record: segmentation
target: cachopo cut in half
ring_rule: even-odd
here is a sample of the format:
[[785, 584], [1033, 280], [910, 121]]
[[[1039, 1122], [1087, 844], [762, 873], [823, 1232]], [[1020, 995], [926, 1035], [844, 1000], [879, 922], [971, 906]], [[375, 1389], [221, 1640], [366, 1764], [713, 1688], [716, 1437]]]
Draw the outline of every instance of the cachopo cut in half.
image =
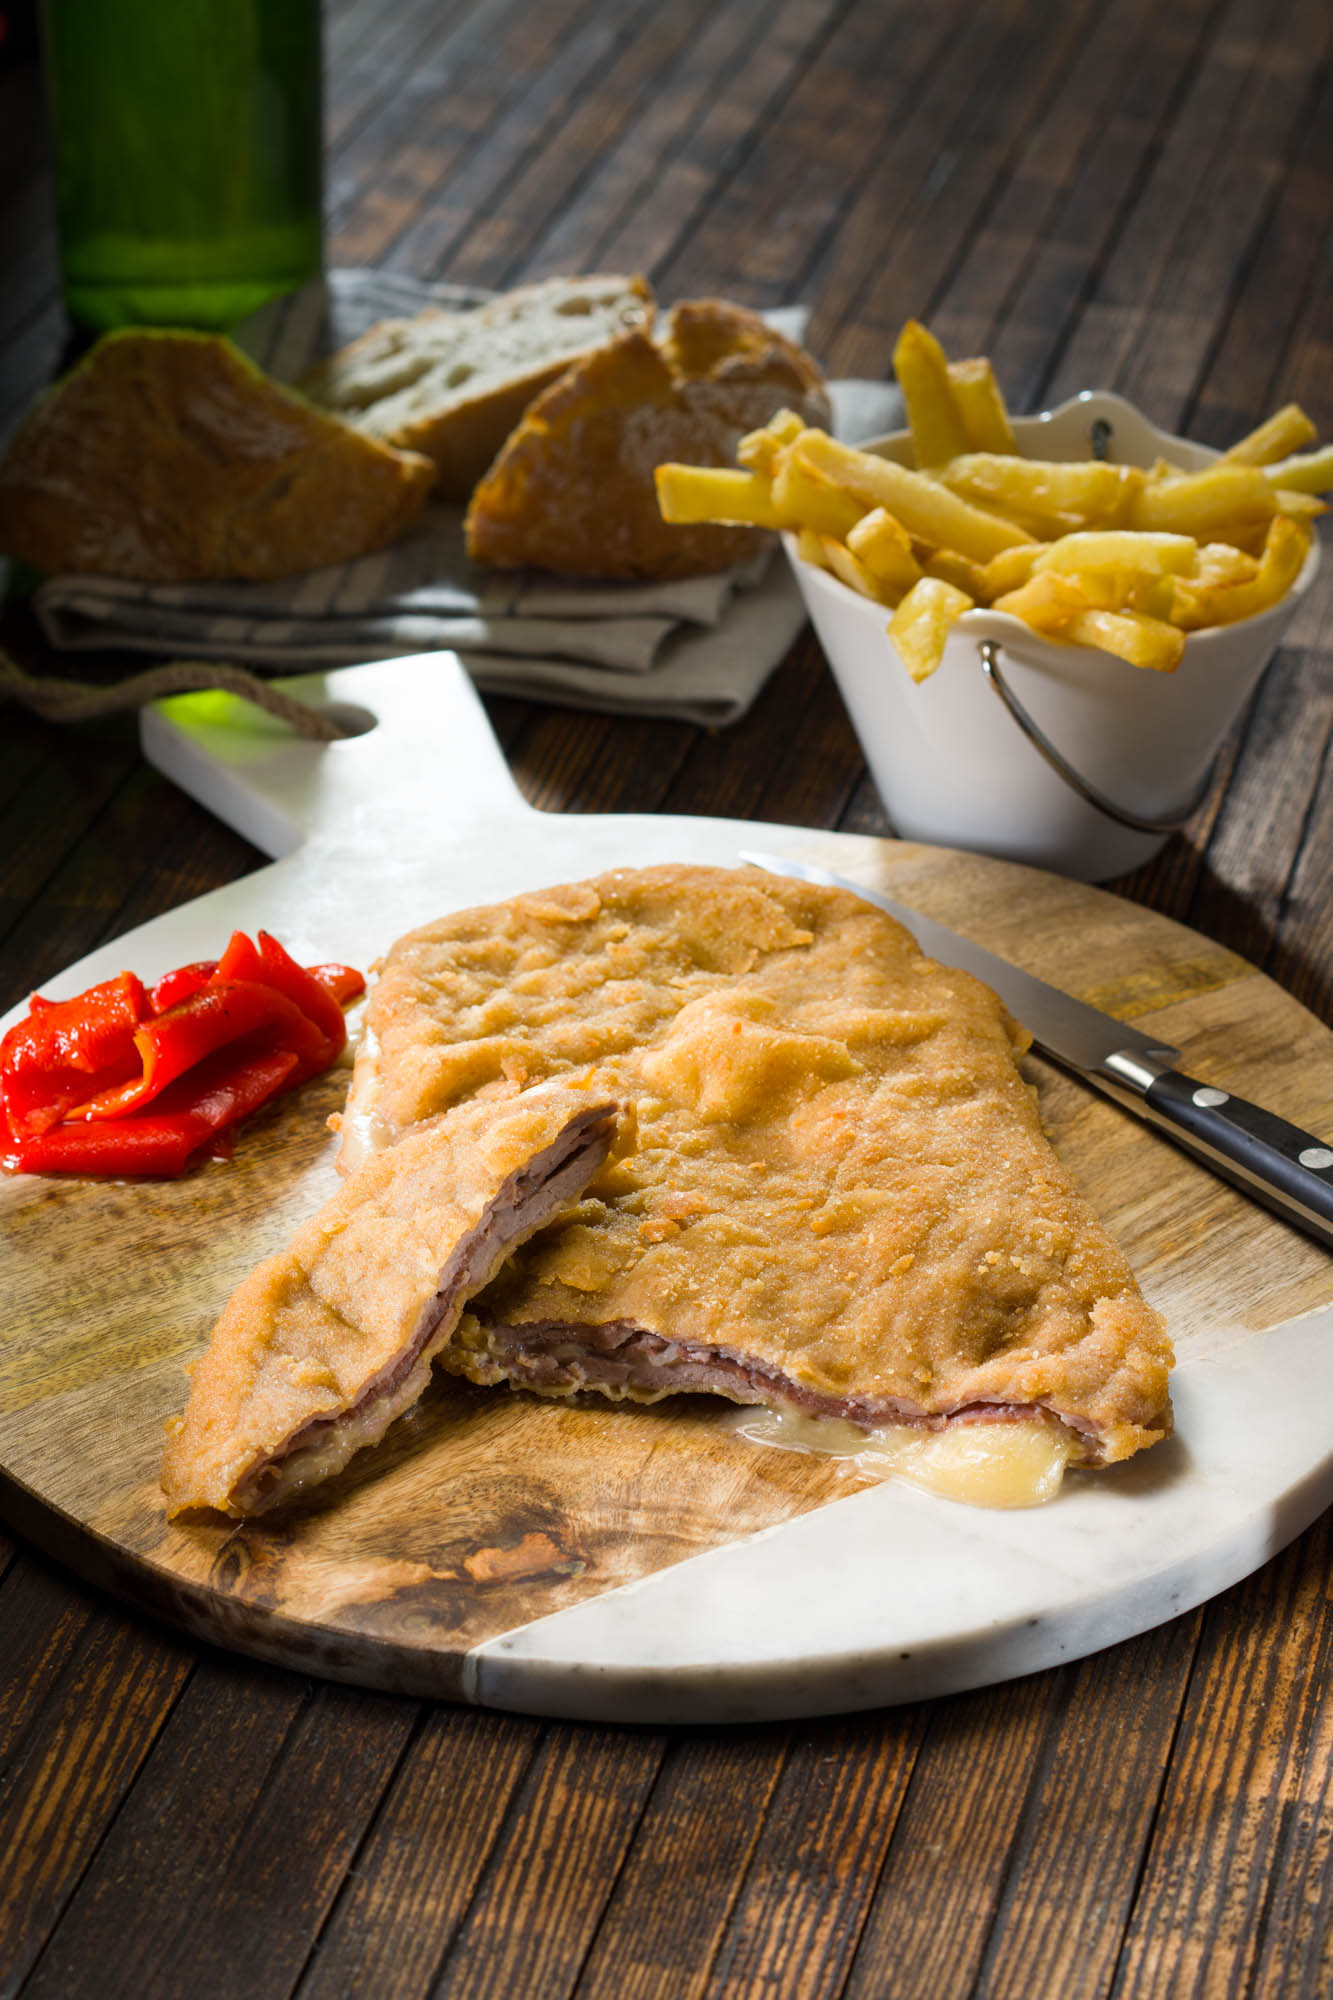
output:
[[[644, 1401], [696, 1390], [805, 1419], [836, 1419], [865, 1433], [969, 1429], [998, 1441], [1036, 1425], [1064, 1459], [1095, 1465], [1127, 1457], [1170, 1432], [1169, 1340], [1128, 1266], [1048, 1145], [1018, 1060], [1028, 1040], [987, 987], [924, 958], [906, 930], [847, 891], [685, 866], [620, 871], [446, 918], [399, 941], [382, 966], [342, 1128], [348, 1183], [332, 1209], [239, 1290], [195, 1375], [191, 1404], [167, 1458], [171, 1503], [251, 1511], [291, 1489], [273, 1455], [306, 1454], [297, 1478], [309, 1485], [382, 1431], [431, 1361], [478, 1383]], [[516, 1229], [495, 1261], [471, 1259], [462, 1289], [436, 1279], [521, 1160], [491, 1156], [516, 1121], [556, 1119], [570, 1092], [620, 1124], [576, 1184], [557, 1176], [541, 1227]], [[362, 1302], [381, 1287], [397, 1301], [392, 1334], [367, 1345], [308, 1331], [311, 1313], [368, 1328]], [[417, 1212], [452, 1217], [463, 1185], [469, 1221], [408, 1235], [379, 1221], [403, 1174]], [[253, 1394], [220, 1393], [221, 1381], [261, 1381], [278, 1414], [256, 1428]], [[361, 1426], [370, 1383], [392, 1382], [370, 1429]], [[544, 1125], [524, 1143], [552, 1144]]]

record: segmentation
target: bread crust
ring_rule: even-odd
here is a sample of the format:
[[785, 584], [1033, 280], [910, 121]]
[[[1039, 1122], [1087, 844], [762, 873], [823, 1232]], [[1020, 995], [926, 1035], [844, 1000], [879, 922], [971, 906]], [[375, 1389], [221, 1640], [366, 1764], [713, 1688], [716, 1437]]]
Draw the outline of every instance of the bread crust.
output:
[[150, 583], [222, 579], [273, 580], [360, 556], [391, 542], [423, 508], [435, 476], [429, 459], [379, 443], [274, 384], [222, 337], [185, 332], [132, 329], [105, 336], [74, 371], [54, 386], [21, 427], [0, 465], [0, 548], [43, 571], [107, 575]]
[[757, 530], [708, 524], [674, 525], [662, 522], [652, 476], [656, 465], [673, 460], [705, 465], [731, 464], [739, 437], [790, 406], [809, 424], [827, 424], [829, 408], [822, 377], [808, 354], [744, 308], [712, 300], [677, 304], [658, 341], [636, 330], [566, 372], [534, 402], [473, 495], [466, 522], [468, 553], [475, 562], [497, 568], [533, 567], [565, 575], [613, 580], [688, 576], [731, 568], [757, 551], [763, 537]]
[[[589, 357], [622, 329], [651, 327], [656, 309], [651, 290], [642, 278], [613, 275], [547, 279], [500, 295], [486, 305], [459, 312], [430, 306], [411, 319], [383, 322], [310, 372], [301, 385], [317, 404], [341, 412], [365, 434], [430, 457], [437, 468], [436, 490], [440, 497], [465, 502], [533, 400], [570, 366]], [[515, 328], [538, 331], [546, 321], [546, 350], [515, 364], [500, 379], [485, 385], [488, 341], [501, 355]], [[583, 342], [568, 337], [586, 321], [591, 336]], [[413, 415], [411, 404], [433, 398], [435, 404]], [[482, 349], [482, 359], [468, 358], [468, 349]]]

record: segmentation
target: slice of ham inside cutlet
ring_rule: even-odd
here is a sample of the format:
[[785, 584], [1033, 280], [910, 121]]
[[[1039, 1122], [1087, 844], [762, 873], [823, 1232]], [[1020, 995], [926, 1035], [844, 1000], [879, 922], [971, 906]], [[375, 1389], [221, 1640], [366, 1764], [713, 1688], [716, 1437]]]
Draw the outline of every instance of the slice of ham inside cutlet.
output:
[[342, 1131], [349, 1158], [402, 1140], [420, 1118], [579, 1071], [636, 1114], [635, 1149], [611, 1164], [585, 1198], [516, 1250], [463, 1317], [442, 1364], [479, 1382], [507, 1382], [555, 1396], [585, 1389], [641, 1401], [689, 1389], [860, 1427], [1056, 1424], [1074, 1462], [1122, 1460], [1170, 1432], [1170, 1341], [1126, 1261], [1044, 1137], [1035, 1095], [1018, 1066], [1029, 1039], [986, 986], [926, 958], [904, 928], [849, 892], [729, 870], [679, 866], [616, 872], [453, 915], [399, 941], [381, 966]]
[[186, 1412], [170, 1425], [162, 1479], [170, 1514], [206, 1507], [234, 1516], [254, 1515], [334, 1475], [417, 1401], [469, 1298], [489, 1281], [512, 1249], [577, 1198], [608, 1158], [617, 1130], [618, 1106], [584, 1090], [553, 1084], [501, 1102], [472, 1105], [418, 1128], [393, 1149], [370, 1160], [297, 1235], [290, 1247], [265, 1261], [234, 1293], [196, 1366]]

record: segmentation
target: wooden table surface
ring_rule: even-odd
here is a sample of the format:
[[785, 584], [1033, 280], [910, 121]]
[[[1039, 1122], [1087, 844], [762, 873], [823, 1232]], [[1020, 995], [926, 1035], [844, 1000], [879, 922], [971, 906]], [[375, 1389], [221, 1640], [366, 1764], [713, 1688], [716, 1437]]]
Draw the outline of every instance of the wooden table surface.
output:
[[[192, 1644], [121, 1610], [0, 1531], [0, 1996], [107, 1996], [628, 1996], [1301, 1995], [1333, 1991], [1329, 1525], [1326, 1517], [1246, 1583], [1171, 1625], [1056, 1672], [919, 1707], [785, 1726], [676, 1731], [544, 1724], [315, 1683]], [[1333, 97], [1328, 0], [674, 0], [333, 0], [327, 22], [330, 259], [496, 286], [566, 269], [644, 268], [661, 294], [811, 303], [811, 342], [831, 373], [882, 374], [902, 318], [926, 316], [954, 352], [990, 352], [1018, 411], [1093, 385], [1122, 390], [1165, 427], [1223, 444], [1290, 396], [1333, 433]], [[259, 856], [142, 764], [127, 720], [61, 729], [0, 711], [0, 1004], [7, 1005], [104, 939], [258, 865]], [[1333, 580], [1331, 564], [1224, 751], [1208, 801], [1152, 867], [1114, 886], [1249, 956], [1327, 1020], [1333, 1010], [1333, 652], [1323, 635]], [[872, 832], [890, 830], [815, 642], [803, 637], [745, 721], [723, 734], [496, 700], [490, 711], [525, 794], [548, 810], [697, 810]], [[0, 428], [49, 378], [64, 345], [36, 64], [20, 55], [0, 70]], [[16, 607], [4, 638], [29, 665], [59, 672]]]

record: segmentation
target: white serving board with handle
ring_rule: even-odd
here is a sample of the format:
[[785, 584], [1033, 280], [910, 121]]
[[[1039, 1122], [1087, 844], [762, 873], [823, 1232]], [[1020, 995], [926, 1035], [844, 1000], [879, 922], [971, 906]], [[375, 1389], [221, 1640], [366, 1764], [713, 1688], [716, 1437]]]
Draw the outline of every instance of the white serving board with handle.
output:
[[[0, 1311], [0, 1503], [15, 1525], [85, 1573], [222, 1644], [348, 1680], [554, 1715], [647, 1722], [741, 1720], [871, 1706], [988, 1683], [1073, 1658], [1158, 1624], [1241, 1578], [1293, 1537], [1333, 1498], [1333, 1260], [1112, 1106], [1038, 1065], [1032, 1070], [1053, 1137], [1169, 1318], [1180, 1347], [1174, 1440], [1109, 1473], [1074, 1475], [1044, 1509], [983, 1513], [891, 1481], [876, 1485], [739, 1440], [708, 1399], [589, 1412], [450, 1385], [381, 1468], [358, 1460], [323, 1507], [285, 1523], [166, 1527], [154, 1481], [161, 1422], [183, 1396], [181, 1370], [225, 1300], [216, 1268], [192, 1270], [188, 1246], [216, 1237], [233, 1282], [329, 1190], [331, 1142], [295, 1109], [225, 1162], [170, 1188], [10, 1182], [4, 1218], [21, 1250], [23, 1297]], [[545, 816], [523, 802], [467, 676], [452, 656], [431, 653], [286, 684], [374, 726], [339, 742], [314, 746], [231, 697], [178, 698], [144, 713], [143, 745], [150, 762], [276, 859], [94, 953], [44, 990], [58, 998], [129, 966], [145, 977], [218, 951], [231, 927], [272, 929], [300, 958], [370, 963], [399, 933], [446, 911], [616, 866], [685, 861], [733, 865], [745, 845], [803, 856], [885, 889], [1182, 1047], [1195, 1073], [1213, 1074], [1319, 1131], [1333, 1130], [1333, 1037], [1261, 974], [1180, 926], [1064, 879], [948, 851], [750, 822], [648, 815]], [[125, 1231], [102, 1339], [87, 1325], [70, 1243], [101, 1239]]]

